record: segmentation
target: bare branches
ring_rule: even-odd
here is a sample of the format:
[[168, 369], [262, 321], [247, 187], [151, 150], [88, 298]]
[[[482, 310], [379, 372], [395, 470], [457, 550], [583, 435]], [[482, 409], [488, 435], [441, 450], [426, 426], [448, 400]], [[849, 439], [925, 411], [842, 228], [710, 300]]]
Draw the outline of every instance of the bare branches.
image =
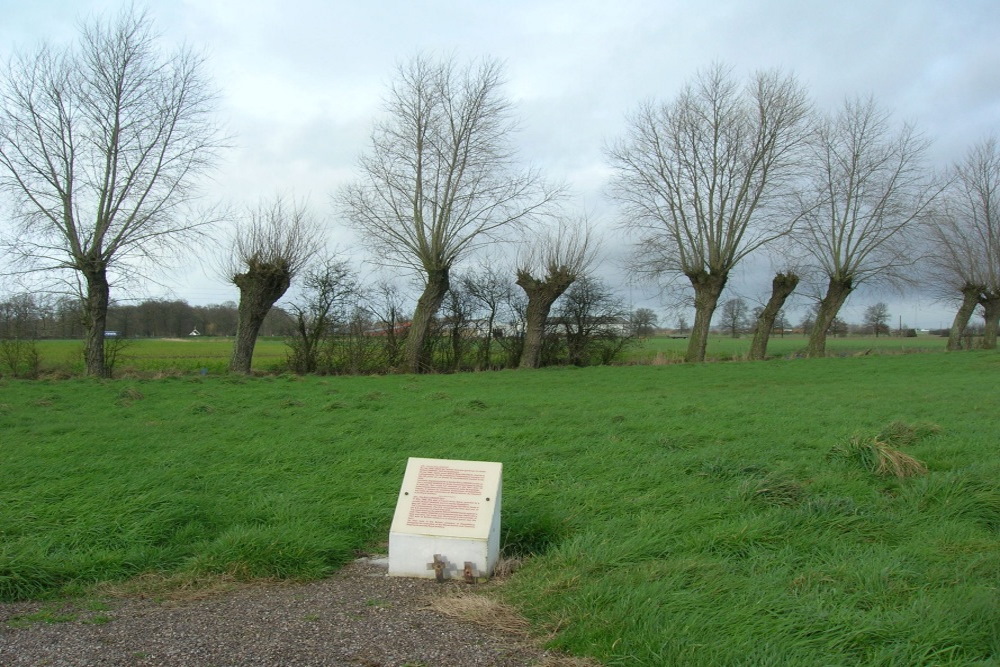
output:
[[813, 257], [827, 277], [851, 282], [854, 287], [873, 280], [898, 280], [906, 278], [907, 270], [918, 257], [911, 244], [915, 237], [916, 224], [940, 191], [924, 167], [923, 158], [928, 142], [907, 124], [895, 131], [891, 126], [889, 113], [880, 109], [872, 98], [847, 100], [838, 115], [819, 118], [810, 146], [813, 168], [809, 185], [802, 197], [803, 219], [796, 236], [802, 250]]
[[805, 138], [808, 105], [805, 92], [793, 78], [776, 72], [757, 72], [742, 90], [726, 68], [718, 65], [699, 74], [671, 104], [646, 103], [628, 118], [627, 135], [606, 151], [616, 173], [611, 188], [625, 215], [624, 227], [637, 239], [634, 266], [639, 273], [670, 280], [682, 275], [689, 279], [695, 292], [696, 318], [687, 355], [688, 360], [702, 361], [712, 312], [734, 266], [751, 252], [788, 233], [795, 218], [783, 214], [778, 202], [787, 194], [786, 187], [799, 168], [799, 151]]
[[23, 261], [40, 270], [59, 268], [78, 269], [95, 262], [106, 266], [132, 259], [157, 255], [205, 222], [180, 213], [193, 194], [194, 177], [212, 166], [222, 142], [211, 116], [214, 94], [201, 74], [202, 60], [187, 50], [162, 58], [148, 17], [128, 9], [111, 24], [92, 23], [85, 26], [77, 49], [62, 51], [48, 48], [15, 57], [9, 64], [0, 94], [0, 188], [16, 203], [19, 223], [17, 240], [8, 240]]
[[593, 226], [586, 218], [559, 218], [555, 226], [544, 227], [527, 235], [516, 260], [516, 271], [520, 281], [523, 276], [537, 280], [545, 280], [561, 274], [572, 276], [572, 280], [586, 273], [596, 261], [600, 248], [600, 243], [595, 239]]
[[319, 250], [322, 242], [319, 225], [307, 211], [304, 204], [294, 201], [288, 202], [280, 195], [268, 201], [262, 201], [255, 207], [247, 209], [244, 220], [237, 226], [231, 249], [223, 261], [223, 271], [227, 280], [234, 282], [239, 274], [270, 267], [266, 270], [287, 274], [290, 279], [296, 275]]
[[623, 207], [626, 227], [637, 237], [642, 270], [653, 275], [687, 274], [699, 271], [725, 273], [750, 252], [788, 231], [788, 223], [768, 208], [796, 167], [796, 152], [804, 139], [803, 124], [808, 108], [805, 92], [793, 78], [774, 72], [757, 73], [742, 91], [726, 68], [716, 66], [700, 74], [673, 102], [666, 104], [643, 103], [628, 119], [627, 136], [606, 150], [616, 172], [611, 192]]
[[592, 227], [586, 219], [560, 219], [557, 228], [537, 232], [527, 243], [527, 249], [517, 260], [517, 285], [523, 289], [527, 298], [524, 343], [519, 364], [519, 368], [537, 368], [541, 360], [541, 352], [548, 315], [553, 304], [575, 281], [582, 277], [595, 260], [599, 245], [594, 241]]
[[545, 185], [536, 171], [518, 171], [510, 137], [516, 129], [510, 102], [501, 95], [502, 69], [498, 62], [485, 60], [462, 69], [452, 61], [434, 62], [418, 56], [400, 67], [385, 106], [386, 115], [374, 126], [371, 150], [360, 161], [363, 177], [340, 193], [339, 200], [348, 218], [376, 250], [376, 255], [386, 263], [413, 268], [419, 272], [448, 267], [475, 247], [494, 240], [502, 229], [540, 215], [559, 192]]
[[164, 57], [156, 47], [156, 38], [147, 15], [129, 7], [110, 23], [92, 22], [83, 28], [77, 48], [62, 50], [47, 47], [12, 58], [0, 80], [0, 191], [13, 202], [16, 219], [15, 235], [0, 242], [22, 271], [72, 271], [80, 279], [87, 324], [86, 360], [89, 374], [104, 375], [103, 335], [109, 298], [109, 271], [139, 273], [169, 249], [193, 237], [208, 220], [183, 214], [194, 195], [194, 177], [210, 168], [222, 143], [211, 115], [214, 95], [201, 74], [202, 61], [187, 50]]
[[919, 257], [914, 245], [918, 225], [941, 190], [924, 167], [923, 158], [928, 143], [909, 124], [893, 130], [889, 112], [882, 111], [871, 97], [863, 99], [847, 99], [837, 115], [818, 118], [811, 143], [811, 171], [808, 184], [801, 197], [802, 222], [797, 227], [795, 239], [803, 252], [811, 257], [827, 280], [826, 294], [820, 301], [816, 324], [811, 332], [808, 350], [811, 357], [825, 354], [826, 332], [851, 292], [863, 283], [878, 281], [904, 282], [912, 277], [910, 269]]
[[963, 333], [977, 304], [984, 306], [986, 321], [983, 347], [994, 347], [1000, 318], [1000, 145], [995, 137], [989, 137], [971, 148], [963, 161], [953, 167], [949, 189], [930, 226], [929, 241], [932, 247], [929, 259], [932, 276], [940, 282], [940, 292], [949, 297], [961, 295], [961, 304], [951, 327], [948, 349], [960, 349]]
[[340, 192], [339, 201], [348, 220], [357, 228], [382, 263], [410, 268], [424, 278], [424, 292], [419, 299], [406, 343], [406, 364], [411, 373], [430, 367], [425, 341], [431, 317], [438, 310], [449, 287], [449, 272], [457, 260], [481, 245], [498, 240], [504, 231], [541, 215], [560, 192], [545, 185], [537, 172], [517, 170], [510, 136], [515, 129], [510, 102], [501, 94], [502, 72], [499, 63], [487, 59], [460, 69], [452, 60], [436, 62], [419, 56], [400, 66], [386, 102], [385, 115], [373, 130], [371, 150], [361, 160], [362, 178]]
[[930, 228], [931, 241], [933, 248], [930, 259], [935, 276], [953, 289], [960, 289], [965, 284], [989, 287], [1000, 292], [1000, 144], [996, 137], [990, 137], [971, 147], [963, 161], [953, 167], [950, 186]]
[[302, 204], [285, 202], [280, 196], [247, 211], [247, 216], [237, 230], [229, 256], [224, 259], [223, 267], [228, 279], [240, 289], [239, 319], [230, 367], [231, 371], [247, 374], [251, 372], [251, 361], [258, 332], [265, 317], [275, 302], [286, 292], [295, 276], [317, 252], [321, 246], [320, 230], [314, 219], [310, 217]]

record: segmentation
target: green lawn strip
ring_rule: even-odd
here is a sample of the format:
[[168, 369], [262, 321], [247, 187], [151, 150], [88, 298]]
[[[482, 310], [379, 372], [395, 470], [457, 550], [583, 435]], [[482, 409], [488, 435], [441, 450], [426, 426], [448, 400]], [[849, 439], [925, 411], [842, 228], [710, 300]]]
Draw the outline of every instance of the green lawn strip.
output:
[[[849, 335], [844, 337], [829, 337], [827, 341], [827, 353], [832, 356], [845, 356], [867, 354], [894, 354], [920, 352], [943, 352], [947, 338], [925, 334], [914, 337], [872, 336]], [[683, 359], [688, 345], [687, 339], [672, 338], [665, 336], [655, 336], [642, 340], [641, 344], [627, 348], [624, 356], [627, 361], [639, 363], [663, 363], [676, 362]], [[716, 334], [709, 337], [706, 356], [708, 360], [746, 359], [752, 340], [752, 335], [742, 335], [737, 338]], [[768, 353], [771, 358], [802, 357], [805, 352], [809, 337], [799, 334], [788, 334], [784, 336], [774, 335], [769, 340]]]
[[[1000, 456], [995, 443], [1000, 405], [995, 389], [1000, 360], [994, 352], [854, 357], [757, 363], [550, 369], [441, 376], [206, 378], [0, 383], [0, 597], [18, 599], [83, 591], [94, 581], [126, 579], [148, 571], [301, 578], [322, 577], [361, 550], [384, 543], [407, 456], [503, 461], [504, 469], [503, 550], [509, 556], [533, 555], [502, 592], [541, 628], [558, 629], [553, 645], [615, 664], [970, 664], [997, 659], [1000, 633]], [[926, 477], [884, 478], [830, 452], [853, 436], [875, 436], [893, 422], [928, 426], [917, 440], [900, 448], [929, 467]]]
[[[203, 371], [215, 375], [226, 373], [233, 344], [232, 338], [192, 337], [175, 339], [123, 339], [119, 341], [121, 347], [114, 365], [115, 375], [120, 377], [136, 374], [152, 375], [178, 373], [197, 374]], [[61, 372], [77, 375], [83, 375], [83, 343], [79, 340], [44, 340], [36, 342], [41, 358], [41, 373], [57, 373]], [[284, 338], [259, 338], [255, 347], [254, 369], [264, 372], [279, 372], [285, 369], [288, 349]]]
[[[225, 374], [232, 350], [232, 338], [191, 337], [174, 339], [123, 339], [114, 370], [117, 377], [127, 377], [136, 375], [197, 374], [204, 372], [211, 375]], [[861, 336], [833, 337], [828, 340], [827, 348], [830, 356], [874, 355], [944, 351], [946, 338], [923, 334], [912, 338]], [[36, 343], [40, 354], [42, 373], [83, 375], [82, 340], [43, 340]], [[683, 359], [688, 340], [657, 336], [638, 341], [624, 350], [621, 363], [676, 363]], [[286, 361], [289, 349], [282, 337], [259, 338], [255, 349], [253, 367], [258, 372], [283, 372], [287, 367]], [[748, 334], [735, 339], [728, 336], [712, 335], [708, 343], [708, 359], [714, 361], [746, 358], [752, 338]], [[773, 358], [802, 357], [808, 339], [802, 335], [773, 336], [768, 351]]]

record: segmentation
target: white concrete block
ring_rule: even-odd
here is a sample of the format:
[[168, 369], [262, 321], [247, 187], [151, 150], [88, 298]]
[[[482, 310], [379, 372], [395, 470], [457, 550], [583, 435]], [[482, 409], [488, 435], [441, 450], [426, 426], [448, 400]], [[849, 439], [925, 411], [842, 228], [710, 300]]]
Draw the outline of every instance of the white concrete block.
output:
[[502, 494], [502, 464], [494, 462], [409, 458], [403, 480], [389, 537], [389, 575], [422, 578], [434, 578], [439, 574], [434, 565], [436, 555], [443, 564], [438, 566], [444, 579], [464, 578], [467, 562], [471, 567], [471, 575], [476, 578], [491, 576], [499, 555], [501, 498]]

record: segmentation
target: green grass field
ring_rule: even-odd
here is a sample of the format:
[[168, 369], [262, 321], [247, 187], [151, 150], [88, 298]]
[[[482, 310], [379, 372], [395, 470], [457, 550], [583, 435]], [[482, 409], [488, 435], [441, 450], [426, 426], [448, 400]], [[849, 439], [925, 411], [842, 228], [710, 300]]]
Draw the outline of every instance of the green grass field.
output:
[[[1000, 357], [994, 351], [946, 354], [875, 355], [752, 363], [652, 365], [425, 376], [244, 378], [195, 374], [161, 379], [0, 381], [0, 598], [7, 600], [86, 593], [94, 582], [128, 579], [147, 572], [305, 578], [324, 576], [362, 550], [383, 548], [407, 456], [502, 461], [504, 466], [503, 550], [507, 556], [526, 556], [523, 568], [495, 593], [518, 606], [541, 632], [553, 632], [552, 646], [611, 664], [991, 665], [1000, 661]], [[926, 464], [929, 473], [905, 479], [875, 475], [848, 452], [851, 438], [878, 436]]]
[[[831, 356], [865, 353], [884, 354], [944, 351], [947, 339], [942, 337], [924, 334], [916, 337], [862, 336], [829, 337], [827, 341], [827, 353]], [[631, 361], [642, 363], [676, 362], [683, 359], [688, 343], [687, 339], [675, 339], [659, 336], [644, 340], [641, 344], [629, 350], [626, 357]], [[742, 335], [736, 339], [729, 336], [713, 335], [709, 338], [706, 356], [707, 360], [745, 359], [752, 341], [752, 335]], [[782, 336], [772, 336], [769, 341], [768, 356], [776, 358], [803, 357], [807, 346], [808, 337], [800, 334]]]
[[[221, 374], [227, 371], [233, 343], [231, 338], [202, 337], [181, 339], [124, 339], [114, 371], [116, 375], [171, 373], [200, 373], [202, 369], [211, 374]], [[75, 375], [83, 375], [83, 343], [79, 340], [45, 340], [37, 342], [43, 374], [62, 371]], [[280, 371], [284, 369], [288, 350], [283, 338], [259, 338], [255, 347], [254, 369], [264, 372]]]
[[[180, 339], [130, 339], [125, 341], [115, 368], [116, 375], [171, 373], [198, 373], [203, 369], [210, 374], [226, 373], [233, 339], [204, 337]], [[828, 341], [828, 353], [833, 356], [869, 352], [878, 354], [944, 351], [946, 338], [925, 335], [912, 338], [852, 336], [842, 338], [831, 337]], [[644, 364], [676, 363], [683, 360], [688, 340], [654, 336], [625, 349], [622, 362]], [[82, 342], [77, 340], [45, 340], [37, 343], [41, 357], [43, 374], [61, 371], [77, 375], [83, 374]], [[288, 350], [283, 338], [261, 338], [256, 345], [253, 364], [258, 372], [284, 371]], [[752, 336], [731, 337], [714, 335], [709, 340], [707, 354], [708, 360], [725, 360], [746, 358]], [[770, 356], [779, 358], [801, 356], [806, 348], [807, 337], [801, 335], [773, 336], [769, 346]]]

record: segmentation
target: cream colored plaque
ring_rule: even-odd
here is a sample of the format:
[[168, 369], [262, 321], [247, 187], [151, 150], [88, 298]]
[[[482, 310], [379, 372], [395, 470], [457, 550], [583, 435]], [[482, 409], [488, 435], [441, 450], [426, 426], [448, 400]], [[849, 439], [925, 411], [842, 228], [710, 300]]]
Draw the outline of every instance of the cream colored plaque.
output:
[[478, 575], [489, 576], [496, 561], [498, 552], [502, 482], [502, 464], [493, 462], [417, 458], [410, 458], [407, 464], [390, 532], [389, 574], [401, 576], [430, 577], [436, 573], [427, 565], [434, 562], [436, 556], [446, 560], [450, 576], [472, 563]]

